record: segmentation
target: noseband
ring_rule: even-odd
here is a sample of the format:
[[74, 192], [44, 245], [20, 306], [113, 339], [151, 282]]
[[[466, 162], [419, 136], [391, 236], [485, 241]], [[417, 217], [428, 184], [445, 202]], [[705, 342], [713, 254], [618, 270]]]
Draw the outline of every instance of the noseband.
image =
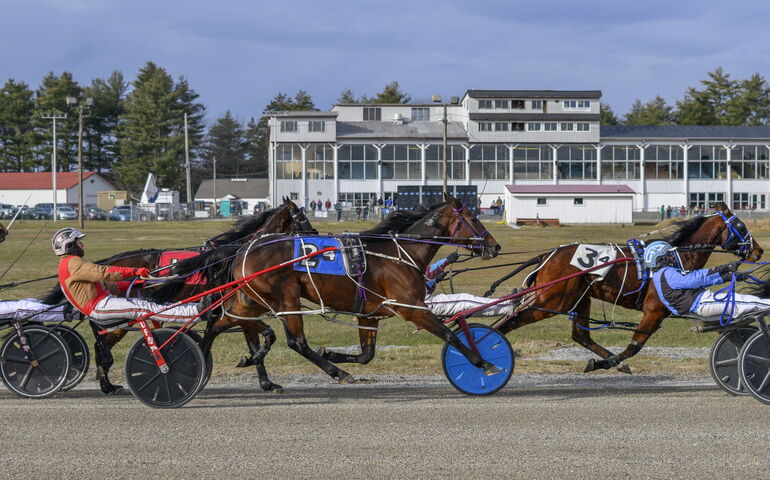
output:
[[472, 243], [479, 242], [482, 252], [487, 252], [487, 247], [484, 241], [490, 234], [487, 229], [484, 228], [482, 232], [478, 232], [468, 220], [461, 214], [466, 205], [462, 205], [458, 208], [452, 207], [453, 215], [458, 219], [452, 232], [451, 237], [454, 239], [460, 228], [461, 224], [467, 228], [475, 238], [471, 243], [471, 248], [476, 248]]

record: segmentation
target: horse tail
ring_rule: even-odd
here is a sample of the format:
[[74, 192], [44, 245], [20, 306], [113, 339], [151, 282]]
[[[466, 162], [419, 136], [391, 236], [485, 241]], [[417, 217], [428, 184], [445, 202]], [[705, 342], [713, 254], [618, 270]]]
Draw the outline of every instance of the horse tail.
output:
[[535, 265], [539, 265], [543, 260], [544, 255], [540, 255], [527, 260], [510, 272], [501, 278], [496, 281], [492, 283], [489, 289], [483, 296], [488, 297], [493, 294], [496, 289], [500, 284], [514, 276], [526, 268]]
[[66, 298], [57, 281], [57, 284], [44, 294], [43, 296], [38, 298], [40, 302], [46, 305], [56, 305], [64, 301]]

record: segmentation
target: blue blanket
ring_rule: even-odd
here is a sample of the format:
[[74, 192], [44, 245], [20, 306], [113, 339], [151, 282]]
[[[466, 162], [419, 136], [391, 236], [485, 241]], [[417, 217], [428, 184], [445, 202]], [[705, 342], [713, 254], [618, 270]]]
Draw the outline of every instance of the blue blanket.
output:
[[[329, 275], [346, 275], [345, 268], [342, 255], [340, 251], [330, 251], [320, 255], [315, 256], [294, 264], [294, 270], [298, 271], [307, 272], [309, 267], [310, 273], [324, 274]], [[308, 255], [328, 247], [340, 247], [340, 243], [336, 238], [324, 237], [316, 237], [311, 236], [295, 238], [294, 243], [294, 258], [298, 258], [303, 256]]]

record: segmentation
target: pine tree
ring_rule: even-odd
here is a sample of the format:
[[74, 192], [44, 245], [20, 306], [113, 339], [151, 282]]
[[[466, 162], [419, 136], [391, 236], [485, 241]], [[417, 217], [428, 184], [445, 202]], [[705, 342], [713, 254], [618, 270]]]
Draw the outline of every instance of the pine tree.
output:
[[643, 104], [638, 98], [633, 104], [630, 111], [625, 115], [624, 122], [627, 125], [671, 125], [673, 120], [672, 107], [667, 104], [664, 98], [660, 96], [656, 96], [655, 98]]
[[731, 101], [726, 108], [726, 124], [733, 125], [767, 125], [770, 121], [770, 89], [765, 79], [760, 74], [756, 73], [748, 79], [739, 82], [737, 90]]
[[379, 93], [373, 98], [362, 97], [362, 103], [387, 104], [408, 104], [411, 100], [411, 96], [405, 92], [401, 91], [400, 86], [398, 81], [392, 81], [384, 86], [383, 91]]
[[43, 140], [42, 146], [37, 150], [38, 156], [38, 164], [44, 168], [49, 165], [52, 152], [52, 134], [51, 121], [40, 118], [42, 114], [51, 113], [66, 113], [68, 118], [57, 121], [57, 140], [58, 144], [57, 159], [57, 169], [61, 171], [68, 171], [77, 169], [77, 150], [78, 118], [77, 111], [67, 105], [66, 99], [70, 97], [75, 98], [79, 103], [82, 97], [82, 89], [74, 80], [71, 72], [63, 72], [60, 76], [56, 76], [53, 72], [49, 72], [43, 79], [40, 86], [36, 91], [35, 100], [37, 108], [34, 121]]
[[91, 85], [84, 90], [84, 96], [93, 98], [94, 103], [91, 109], [90, 116], [84, 126], [84, 168], [108, 174], [117, 160], [118, 151], [117, 134], [120, 118], [125, 113], [124, 104], [128, 87], [121, 72], [115, 71], [106, 79], [97, 78], [93, 80]]
[[35, 167], [34, 148], [38, 140], [33, 121], [35, 108], [33, 98], [33, 93], [25, 83], [9, 79], [0, 90], [0, 169], [7, 172], [12, 171], [16, 172], [27, 171]]
[[600, 125], [618, 125], [619, 123], [618, 119], [615, 114], [612, 108], [609, 104], [602, 103], [600, 107]]
[[233, 117], [229, 110], [210, 127], [206, 137], [205, 148], [207, 157], [217, 159], [218, 174], [225, 176], [231, 175], [238, 176], [243, 174], [254, 173], [244, 169], [246, 165], [246, 141], [243, 127], [239, 121]]
[[340, 94], [336, 102], [338, 104], [355, 104], [360, 103], [351, 89], [344, 89]]
[[247, 124], [244, 133], [244, 146], [245, 162], [250, 166], [249, 168], [254, 171], [255, 176], [264, 178], [268, 177], [267, 144], [267, 139], [264, 130], [260, 130], [259, 123], [252, 117]]

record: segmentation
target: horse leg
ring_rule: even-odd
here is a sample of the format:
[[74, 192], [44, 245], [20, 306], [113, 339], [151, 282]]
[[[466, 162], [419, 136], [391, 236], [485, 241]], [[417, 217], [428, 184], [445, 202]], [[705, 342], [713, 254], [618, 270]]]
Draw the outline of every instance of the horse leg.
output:
[[593, 366], [592, 370], [613, 368], [622, 362], [638, 353], [652, 334], [657, 331], [666, 315], [660, 312], [645, 312], [644, 316], [633, 336], [631, 341], [624, 351], [617, 355], [613, 355], [605, 359], [591, 363], [586, 367], [586, 371], [588, 371], [589, 366]]
[[[591, 331], [588, 329], [590, 325], [590, 298], [585, 298], [576, 306], [575, 311], [577, 315], [572, 326], [572, 339], [597, 355], [603, 360], [613, 356], [612, 352], [608, 350], [594, 341], [591, 336]], [[593, 358], [588, 361], [588, 363], [584, 369], [584, 374], [597, 369], [593, 366], [598, 362]], [[630, 368], [625, 363], [617, 368], [620, 372], [631, 374]]]
[[120, 385], [112, 384], [109, 378], [109, 371], [114, 362], [114, 359], [111, 353], [111, 348], [123, 338], [127, 332], [123, 330], [118, 330], [102, 335], [98, 333], [102, 328], [92, 321], [90, 323], [95, 339], [94, 347], [95, 357], [95, 362], [97, 370], [95, 379], [99, 380], [101, 391], [105, 394], [111, 394], [116, 393], [124, 388]]
[[[241, 323], [244, 335], [251, 354], [250, 358], [245, 362], [255, 366], [257, 371], [260, 385], [263, 390], [276, 393], [283, 393], [283, 387], [270, 381], [264, 363], [264, 359], [275, 340], [275, 334], [269, 326], [260, 321], [246, 321]], [[265, 341], [264, 346], [260, 345], [259, 336], [261, 334], [265, 336]]]
[[[354, 378], [347, 372], [340, 369], [335, 365], [310, 348], [304, 334], [302, 315], [290, 314], [282, 316], [287, 338], [287, 343], [289, 347], [323, 370], [330, 376], [335, 379], [340, 383], [355, 383]], [[300, 309], [299, 305], [284, 305], [283, 311], [296, 311]]]
[[[334, 363], [355, 363], [366, 364], [374, 358], [377, 333], [377, 330], [372, 330], [360, 328], [358, 334], [362, 353], [357, 355], [340, 353], [320, 347], [316, 351], [326, 359]], [[357, 317], [359, 326], [376, 328], [380, 320], [363, 317]]]

